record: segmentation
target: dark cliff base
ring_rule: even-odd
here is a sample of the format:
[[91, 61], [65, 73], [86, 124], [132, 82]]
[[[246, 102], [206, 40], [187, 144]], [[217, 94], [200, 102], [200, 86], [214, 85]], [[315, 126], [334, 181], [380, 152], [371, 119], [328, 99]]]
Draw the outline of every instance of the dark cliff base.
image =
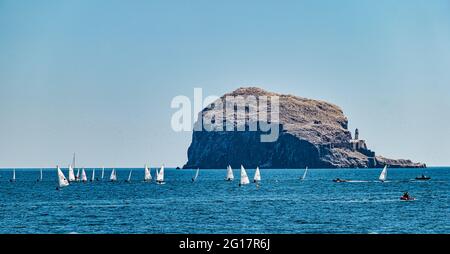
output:
[[[302, 98], [290, 95], [284, 95], [268, 92], [258, 88], [240, 88], [233, 92], [225, 95], [221, 98], [222, 102], [226, 96], [278, 96], [280, 102], [278, 123], [280, 127], [279, 138], [274, 142], [260, 143], [261, 131], [194, 131], [191, 145], [188, 150], [188, 161], [183, 168], [226, 168], [229, 164], [234, 168], [238, 168], [242, 165], [251, 168], [259, 167], [266, 168], [380, 168], [386, 165], [393, 168], [422, 168], [427, 166], [422, 163], [415, 163], [409, 160], [397, 160], [385, 158], [368, 149], [364, 140], [353, 139], [347, 127], [349, 122], [340, 108], [330, 103]], [[221, 123], [230, 120], [223, 117], [227, 115], [223, 109], [212, 107], [207, 107], [199, 114], [199, 118], [203, 115], [214, 118], [216, 123]], [[248, 127], [249, 123], [258, 121], [254, 114], [246, 113], [246, 118], [232, 119], [234, 125]]]

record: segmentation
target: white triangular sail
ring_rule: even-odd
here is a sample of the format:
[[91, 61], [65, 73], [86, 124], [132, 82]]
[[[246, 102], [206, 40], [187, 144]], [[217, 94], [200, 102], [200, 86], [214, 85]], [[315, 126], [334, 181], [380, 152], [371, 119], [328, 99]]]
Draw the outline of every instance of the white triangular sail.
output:
[[73, 171], [73, 166], [71, 165], [69, 165], [68, 180], [71, 182], [76, 180], [75, 178], [74, 169]]
[[152, 180], [152, 178], [150, 170], [147, 166], [148, 165], [145, 165], [144, 180], [144, 181], [148, 181], [147, 182]]
[[16, 172], [14, 168], [13, 170], [12, 179], [10, 180], [15, 181], [16, 179]]
[[87, 177], [84, 167], [82, 170], [81, 177], [81, 181], [86, 182], [87, 181]]
[[78, 167], [76, 177], [76, 181], [80, 181], [80, 170]]
[[39, 181], [42, 181], [43, 179], [43, 171], [44, 170], [40, 169], [40, 176]]
[[259, 167], [257, 167], [255, 173], [254, 178], [254, 182], [261, 181], [261, 177]]
[[304, 173], [302, 177], [302, 180], [305, 180], [308, 170], [308, 167], [306, 167]]
[[129, 183], [131, 180], [132, 172], [133, 172], [131, 169], [127, 180]]
[[117, 179], [116, 173], [115, 169], [113, 169], [110, 176], [110, 181], [116, 181]]
[[102, 167], [101, 179], [103, 180], [104, 178], [104, 169], [106, 168]]
[[199, 169], [200, 171], [199, 167], [196, 171], [196, 173], [194, 177], [194, 178], [191, 179], [194, 181], [196, 181], [199, 175]]
[[226, 179], [227, 181], [231, 181], [234, 180], [233, 170], [232, 169], [230, 165], [228, 165], [227, 170], [227, 174]]
[[386, 181], [387, 177], [387, 164], [382, 171], [379, 177], [379, 180], [382, 181]]
[[91, 181], [95, 181], [95, 168], [92, 169], [92, 174]]
[[162, 166], [157, 175], [156, 181], [161, 183], [164, 182], [164, 166]]
[[69, 185], [69, 182], [68, 181], [59, 167], [58, 165], [57, 169], [58, 181], [58, 186], [61, 187], [65, 187]]
[[243, 185], [249, 184], [249, 179], [246, 171], [244, 167], [241, 164], [240, 180], [240, 184]]

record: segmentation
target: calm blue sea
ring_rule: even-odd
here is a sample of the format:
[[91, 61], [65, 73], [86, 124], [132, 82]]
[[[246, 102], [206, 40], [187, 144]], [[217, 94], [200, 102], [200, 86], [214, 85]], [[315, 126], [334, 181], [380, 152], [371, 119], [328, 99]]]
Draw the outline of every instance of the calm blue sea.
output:
[[[166, 185], [142, 183], [144, 169], [134, 169], [132, 183], [124, 183], [130, 169], [118, 169], [118, 182], [113, 183], [105, 181], [72, 184], [60, 191], [56, 190], [56, 169], [44, 169], [44, 182], [35, 182], [39, 175], [39, 169], [16, 169], [16, 183], [9, 183], [12, 169], [0, 169], [0, 233], [280, 233], [360, 233], [364, 234], [389, 233], [450, 233], [450, 168], [429, 168], [424, 170], [418, 169], [390, 169], [388, 174], [389, 182], [381, 183], [376, 181], [380, 173], [379, 169], [310, 169], [306, 181], [299, 181], [304, 169], [261, 169], [262, 183], [258, 188], [253, 184], [238, 188], [238, 181], [229, 182], [223, 181], [227, 170], [201, 170], [197, 183], [191, 183], [191, 177], [196, 173], [192, 170], [165, 169]], [[431, 176], [432, 180], [425, 182], [411, 180], [423, 172]], [[398, 199], [407, 190], [417, 200], [408, 202]], [[361, 181], [348, 183], [334, 183], [330, 181], [336, 177]], [[251, 179], [255, 170], [249, 169], [248, 173]], [[234, 170], [235, 176], [239, 176], [239, 170]], [[110, 169], [104, 175], [109, 177]], [[88, 178], [92, 170], [87, 170]], [[100, 177], [100, 169], [95, 174]]]

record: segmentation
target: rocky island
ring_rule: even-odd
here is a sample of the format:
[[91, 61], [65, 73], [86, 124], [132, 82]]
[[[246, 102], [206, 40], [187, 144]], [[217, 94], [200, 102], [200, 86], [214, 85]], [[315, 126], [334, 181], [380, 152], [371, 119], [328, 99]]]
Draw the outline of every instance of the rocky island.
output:
[[[250, 168], [258, 167], [265, 168], [378, 168], [386, 166], [394, 168], [410, 168], [427, 167], [422, 163], [416, 163], [409, 160], [397, 159], [389, 159], [379, 156], [368, 148], [366, 141], [360, 140], [358, 130], [356, 130], [354, 137], [348, 129], [348, 120], [341, 109], [337, 106], [327, 102], [303, 98], [291, 95], [272, 93], [256, 87], [249, 87], [238, 89], [222, 96], [219, 100], [223, 100], [228, 96], [254, 96], [258, 98], [262, 96], [270, 97], [277, 96], [279, 103], [278, 108], [279, 116], [277, 120], [280, 127], [277, 140], [273, 142], [260, 142], [261, 131], [248, 131], [248, 125], [253, 121], [258, 121], [254, 114], [248, 113], [256, 111], [246, 109], [247, 115], [243, 117], [235, 117], [231, 122], [235, 126], [245, 126], [245, 131], [194, 131], [191, 144], [188, 150], [188, 161], [183, 168], [225, 168], [229, 165], [237, 169], [241, 164]], [[217, 109], [210, 105], [199, 113], [199, 120], [202, 116], [215, 118], [213, 124], [229, 120], [227, 112], [218, 112], [221, 108]]]

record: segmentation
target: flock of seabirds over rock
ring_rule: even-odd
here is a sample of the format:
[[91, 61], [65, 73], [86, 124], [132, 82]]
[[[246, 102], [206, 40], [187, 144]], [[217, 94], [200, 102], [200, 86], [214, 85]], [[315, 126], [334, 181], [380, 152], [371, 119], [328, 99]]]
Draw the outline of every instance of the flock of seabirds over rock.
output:
[[[366, 141], [359, 138], [359, 132], [357, 128], [353, 137], [348, 128], [348, 121], [342, 110], [337, 106], [327, 102], [303, 98], [292, 95], [286, 95], [269, 92], [257, 87], [243, 87], [224, 95], [203, 109], [198, 115], [215, 119], [211, 127], [230, 120], [225, 118], [230, 115], [219, 107], [214, 107], [218, 102], [223, 104], [225, 99], [229, 96], [239, 96], [245, 98], [252, 96], [258, 98], [262, 96], [268, 98], [277, 97], [279, 101], [278, 123], [279, 127], [277, 141], [266, 143], [260, 143], [261, 131], [247, 131], [248, 127], [253, 123], [258, 123], [259, 108], [246, 108], [246, 117], [237, 117], [236, 112], [231, 124], [236, 128], [243, 127], [245, 131], [193, 131], [192, 140], [187, 152], [188, 160], [182, 169], [196, 169], [195, 175], [191, 180], [194, 184], [199, 176], [200, 169], [215, 169], [226, 168], [226, 181], [234, 181], [234, 175], [232, 167], [240, 167], [240, 173], [239, 186], [249, 185], [250, 181], [244, 165], [249, 168], [256, 168], [253, 181], [258, 188], [261, 182], [261, 169], [305, 169], [299, 180], [304, 180], [307, 176], [308, 168], [380, 168], [381, 172], [377, 181], [386, 182], [387, 178], [388, 168], [426, 168], [425, 164], [402, 159], [389, 159], [378, 155], [368, 148]], [[68, 169], [67, 178], [59, 166], [56, 167], [58, 184], [57, 191], [73, 183], [103, 181], [105, 177], [105, 168], [101, 168], [101, 178], [96, 177], [96, 169], [92, 169], [92, 173], [89, 180], [85, 168], [75, 168], [75, 153], [72, 162]], [[164, 166], [157, 168], [153, 179], [150, 167], [144, 166], [142, 182], [149, 183], [165, 184]], [[109, 178], [109, 182], [118, 182], [116, 169], [112, 168]], [[399, 199], [407, 201], [415, 200], [406, 191]], [[413, 180], [417, 181], [426, 181], [432, 179], [422, 174]], [[335, 183], [352, 182], [352, 180], [336, 178], [331, 181]], [[125, 182], [131, 182], [133, 171], [131, 169]], [[16, 181], [16, 173], [14, 168], [10, 182]], [[272, 107], [267, 107], [267, 115], [271, 114]], [[38, 180], [42, 182], [42, 168]]]

